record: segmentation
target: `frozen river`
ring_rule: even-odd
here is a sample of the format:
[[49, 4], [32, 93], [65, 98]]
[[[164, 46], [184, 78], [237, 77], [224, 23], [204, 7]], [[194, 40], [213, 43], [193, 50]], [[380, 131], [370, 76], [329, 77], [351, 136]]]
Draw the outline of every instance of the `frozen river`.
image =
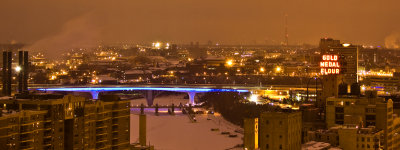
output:
[[[243, 129], [226, 121], [218, 114], [213, 115], [207, 114], [196, 115], [197, 122], [192, 123], [186, 115], [179, 113], [173, 116], [163, 113], [158, 116], [151, 112], [147, 113], [147, 142], [155, 146], [155, 149], [162, 150], [221, 150], [233, 148], [235, 146], [243, 143], [242, 140], [243, 135], [234, 131]], [[171, 105], [171, 103], [178, 105], [180, 103], [185, 104], [188, 100], [183, 98], [184, 95], [171, 95], [167, 96], [157, 97], [154, 104], [158, 103], [160, 105]], [[130, 142], [133, 143], [138, 142], [138, 113], [137, 109], [131, 113], [131, 131]], [[131, 102], [134, 105], [140, 105], [141, 103], [145, 103], [145, 99], [138, 99]], [[238, 135], [236, 137], [231, 137], [221, 134], [223, 131]], [[219, 128], [219, 131], [211, 131], [212, 128]]]

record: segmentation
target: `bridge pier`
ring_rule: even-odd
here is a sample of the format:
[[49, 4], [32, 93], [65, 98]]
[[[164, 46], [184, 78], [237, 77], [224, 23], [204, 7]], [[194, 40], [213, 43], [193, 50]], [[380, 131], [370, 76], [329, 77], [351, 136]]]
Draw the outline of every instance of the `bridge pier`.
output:
[[147, 103], [148, 106], [152, 106], [154, 101], [154, 98], [161, 93], [160, 91], [148, 90], [144, 91], [142, 91], [143, 94], [146, 99]]
[[148, 106], [152, 106], [154, 101], [155, 96], [154, 95], [154, 91], [150, 90], [146, 91], [145, 90], [145, 95]]
[[91, 95], [92, 95], [92, 99], [98, 99], [98, 97], [100, 93], [99, 91], [90, 91]]
[[189, 98], [189, 104], [195, 105], [193, 104], [195, 104], [194, 100], [196, 93], [197, 92], [188, 92]]

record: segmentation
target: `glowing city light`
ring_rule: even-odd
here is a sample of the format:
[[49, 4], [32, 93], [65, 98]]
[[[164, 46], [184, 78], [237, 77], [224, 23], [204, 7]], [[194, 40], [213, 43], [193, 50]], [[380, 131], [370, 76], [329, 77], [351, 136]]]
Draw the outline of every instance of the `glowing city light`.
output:
[[361, 88], [362, 91], [365, 91], [366, 90], [366, 86], [364, 85], [362, 85]]
[[276, 72], [279, 72], [283, 69], [279, 66], [276, 67]]
[[343, 47], [348, 47], [352, 44], [346, 43], [342, 44]]
[[393, 72], [385, 72], [381, 70], [379, 72], [373, 71], [368, 71], [362, 70], [357, 73], [357, 74], [361, 76], [362, 77], [372, 76], [379, 77], [393, 77]]
[[50, 77], [50, 80], [54, 80], [57, 79], [57, 76], [53, 75]]
[[298, 93], [296, 95], [296, 100], [299, 101], [301, 100], [301, 95], [302, 94]]
[[15, 69], [16, 72], [19, 72], [23, 69], [19, 66], [17, 66]]
[[336, 55], [323, 55], [322, 59], [325, 61], [337, 61], [338, 60], [338, 56]]
[[157, 49], [160, 49], [161, 47], [161, 43], [159, 42], [155, 42], [157, 43], [153, 43], [153, 47]]
[[253, 94], [251, 95], [249, 100], [252, 102], [257, 102], [258, 100], [258, 95], [257, 94]]
[[340, 72], [340, 66], [338, 60], [338, 55], [322, 55], [322, 61], [320, 63], [321, 72], [319, 72], [323, 75], [334, 74], [339, 74]]
[[227, 60], [226, 62], [227, 66], [230, 66], [228, 67], [233, 66], [233, 60], [229, 59], [231, 60]]
[[260, 69], [260, 72], [265, 72], [265, 70], [262, 66]]

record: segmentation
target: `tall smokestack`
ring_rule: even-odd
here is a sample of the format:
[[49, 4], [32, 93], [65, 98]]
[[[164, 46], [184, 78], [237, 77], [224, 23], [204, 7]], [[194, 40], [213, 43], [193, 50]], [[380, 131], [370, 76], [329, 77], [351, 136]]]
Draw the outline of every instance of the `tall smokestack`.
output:
[[11, 92], [12, 76], [12, 52], [10, 51], [8, 52], [7, 53], [7, 78], [8, 82], [7, 83], [7, 94], [5, 95], [10, 96], [11, 96]]
[[[21, 69], [18, 73], [18, 92], [21, 93], [23, 92], [23, 75], [24, 69]], [[24, 63], [23, 58], [23, 51], [20, 51], [18, 52], [19, 56], [19, 60], [18, 58], [19, 63], [18, 64], [20, 68], [23, 68]]]
[[24, 71], [23, 76], [23, 91], [26, 92], [28, 91], [28, 85], [29, 69], [29, 58], [28, 51], [24, 51], [24, 62], [23, 73]]
[[7, 95], [8, 91], [7, 93], [7, 78], [8, 80], [7, 74], [8, 62], [7, 64], [8, 60], [7, 62], [8, 57], [7, 54], [9, 54], [5, 51], [3, 51], [3, 64], [2, 73], [3, 71], [2, 83], [3, 87], [2, 85], [2, 91], [3, 95]]

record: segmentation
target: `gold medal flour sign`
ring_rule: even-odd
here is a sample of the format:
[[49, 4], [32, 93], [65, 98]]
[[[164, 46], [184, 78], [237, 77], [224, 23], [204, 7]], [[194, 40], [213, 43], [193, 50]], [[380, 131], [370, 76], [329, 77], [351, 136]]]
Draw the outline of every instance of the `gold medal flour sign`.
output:
[[322, 57], [322, 61], [320, 62], [321, 74], [324, 75], [335, 74], [339, 74], [340, 72], [340, 66], [338, 60], [338, 55], [323, 55]]

